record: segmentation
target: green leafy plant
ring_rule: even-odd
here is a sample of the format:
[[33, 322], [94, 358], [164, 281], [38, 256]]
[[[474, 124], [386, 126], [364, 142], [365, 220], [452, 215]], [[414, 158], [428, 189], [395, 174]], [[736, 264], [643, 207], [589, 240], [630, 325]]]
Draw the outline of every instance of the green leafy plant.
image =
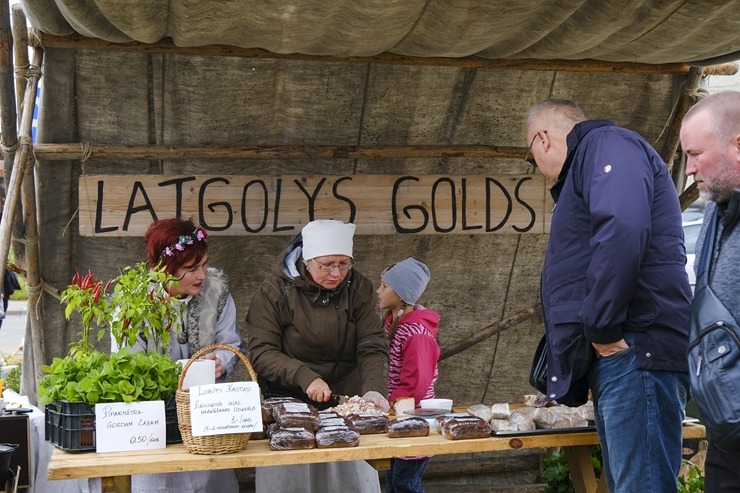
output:
[[696, 465], [689, 461], [684, 460], [683, 463], [689, 467], [689, 471], [687, 476], [678, 476], [678, 493], [703, 493], [704, 489], [704, 477], [701, 469]]
[[[542, 477], [548, 483], [542, 493], [574, 493], [570, 472], [565, 455], [559, 452], [555, 452], [543, 459], [543, 464]], [[594, 470], [596, 477], [600, 478], [602, 467], [601, 450], [599, 445], [589, 447], [592, 466]]]
[[20, 365], [10, 370], [10, 371], [6, 376], [4, 380], [4, 386], [17, 393], [20, 394], [20, 389], [21, 369]]
[[[63, 358], [55, 358], [51, 365], [41, 366], [45, 373], [38, 385], [39, 402], [44, 405], [57, 401], [82, 402], [92, 405], [103, 402], [124, 402], [166, 400], [175, 394], [179, 375], [179, 365], [157, 351], [131, 353], [125, 346], [133, 347], [139, 334], [158, 348], [166, 347], [174, 324], [179, 318], [182, 305], [166, 289], [178, 280], [166, 273], [164, 265], [149, 270], [144, 261], [132, 267], [127, 267], [115, 278], [105, 283], [96, 279], [90, 270], [85, 277], [76, 272], [72, 282], [62, 294], [62, 302], [66, 303], [65, 314], [68, 321], [75, 310], [81, 315], [82, 327], [79, 341], [73, 344], [68, 355]], [[121, 350], [110, 355], [104, 354], [94, 348], [90, 339], [94, 324], [98, 328], [97, 339], [101, 339], [109, 330]], [[113, 289], [109, 298], [108, 290], [113, 282]]]
[[79, 353], [74, 357], [54, 358], [52, 364], [42, 366], [42, 370], [47, 373], [39, 382], [39, 402], [43, 405], [49, 404], [55, 401], [82, 402], [92, 405], [105, 402], [127, 402], [161, 400], [168, 400], [176, 392], [180, 369], [178, 364], [166, 356], [155, 353], [131, 353], [124, 348], [109, 356], [98, 351]]
[[165, 347], [168, 343], [173, 326], [178, 319], [182, 305], [175, 298], [170, 296], [167, 287], [178, 281], [165, 271], [165, 267], [161, 265], [151, 269], [147, 267], [145, 262], [141, 262], [132, 267], [126, 267], [116, 279], [110, 303], [115, 309], [110, 319], [110, 330], [118, 346], [133, 346], [136, 342], [136, 337], [140, 334], [156, 348]]
[[104, 285], [102, 281], [96, 279], [90, 270], [86, 276], [81, 275], [77, 270], [71, 283], [61, 294], [61, 302], [67, 304], [65, 311], [65, 316], [68, 321], [73, 312], [77, 311], [81, 317], [82, 330], [78, 341], [73, 343], [70, 353], [73, 355], [79, 352], [86, 353], [94, 350], [90, 340], [90, 334], [93, 322], [100, 327], [97, 336], [98, 340], [102, 339], [106, 327], [110, 320], [110, 307], [105, 293], [110, 285], [110, 280]]

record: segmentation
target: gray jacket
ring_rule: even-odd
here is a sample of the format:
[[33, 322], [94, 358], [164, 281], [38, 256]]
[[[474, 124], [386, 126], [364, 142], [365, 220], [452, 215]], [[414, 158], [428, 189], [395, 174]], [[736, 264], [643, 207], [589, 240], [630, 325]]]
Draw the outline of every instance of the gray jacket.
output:
[[699, 264], [708, 222], [716, 208], [718, 213], [719, 221], [717, 227], [717, 236], [712, 254], [712, 259], [709, 283], [710, 288], [730, 312], [736, 320], [740, 320], [740, 297], [737, 293], [740, 282], [740, 229], [736, 228], [740, 220], [740, 190], [735, 190], [729, 201], [725, 204], [718, 204], [714, 202], [709, 202], [705, 210], [704, 223], [697, 239], [695, 269]]

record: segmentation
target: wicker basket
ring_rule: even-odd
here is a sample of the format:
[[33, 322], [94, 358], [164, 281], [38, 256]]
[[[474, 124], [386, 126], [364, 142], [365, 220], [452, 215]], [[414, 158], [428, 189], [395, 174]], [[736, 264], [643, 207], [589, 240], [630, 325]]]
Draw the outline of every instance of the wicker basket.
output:
[[237, 433], [201, 436], [192, 436], [190, 406], [190, 395], [189, 390], [182, 389], [184, 378], [192, 362], [201, 356], [216, 349], [224, 349], [229, 350], [236, 354], [246, 366], [253, 381], [257, 383], [257, 376], [246, 356], [232, 346], [220, 344], [214, 344], [201, 349], [192, 356], [183, 369], [179, 379], [176, 394], [176, 400], [178, 423], [183, 442], [190, 453], [206, 455], [215, 454], [226, 454], [245, 450], [251, 433]]

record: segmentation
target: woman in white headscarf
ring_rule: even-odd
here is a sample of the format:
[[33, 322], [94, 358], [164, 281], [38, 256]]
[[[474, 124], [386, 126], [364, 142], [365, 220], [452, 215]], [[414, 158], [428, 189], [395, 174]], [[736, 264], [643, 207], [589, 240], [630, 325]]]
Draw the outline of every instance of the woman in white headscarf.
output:
[[[320, 407], [328, 407], [334, 395], [360, 395], [387, 411], [388, 343], [382, 322], [375, 311], [375, 296], [371, 281], [353, 267], [353, 238], [355, 225], [333, 220], [317, 220], [307, 224], [275, 261], [271, 273], [253, 297], [246, 319], [246, 329], [250, 360], [261, 380], [262, 392], [297, 396]], [[258, 492], [285, 491], [308, 491], [380, 492], [378, 473], [364, 461], [256, 468], [256, 486]]]

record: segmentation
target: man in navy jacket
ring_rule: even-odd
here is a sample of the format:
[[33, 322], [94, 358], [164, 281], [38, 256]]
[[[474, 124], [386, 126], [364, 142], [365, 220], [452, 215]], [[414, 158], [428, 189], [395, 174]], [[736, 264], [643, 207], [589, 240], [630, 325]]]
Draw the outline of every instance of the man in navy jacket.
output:
[[611, 493], [675, 492], [682, 451], [682, 422], [688, 387], [686, 353], [688, 342], [688, 320], [692, 295], [685, 269], [686, 260], [678, 197], [669, 172], [659, 155], [640, 135], [604, 120], [588, 120], [573, 101], [550, 99], [532, 106], [527, 120], [527, 143], [538, 169], [552, 185], [551, 192], [556, 205], [552, 217], [550, 236], [542, 272], [541, 298], [548, 345], [548, 398], [567, 404], [585, 403], [589, 386], [593, 397], [607, 483]]

